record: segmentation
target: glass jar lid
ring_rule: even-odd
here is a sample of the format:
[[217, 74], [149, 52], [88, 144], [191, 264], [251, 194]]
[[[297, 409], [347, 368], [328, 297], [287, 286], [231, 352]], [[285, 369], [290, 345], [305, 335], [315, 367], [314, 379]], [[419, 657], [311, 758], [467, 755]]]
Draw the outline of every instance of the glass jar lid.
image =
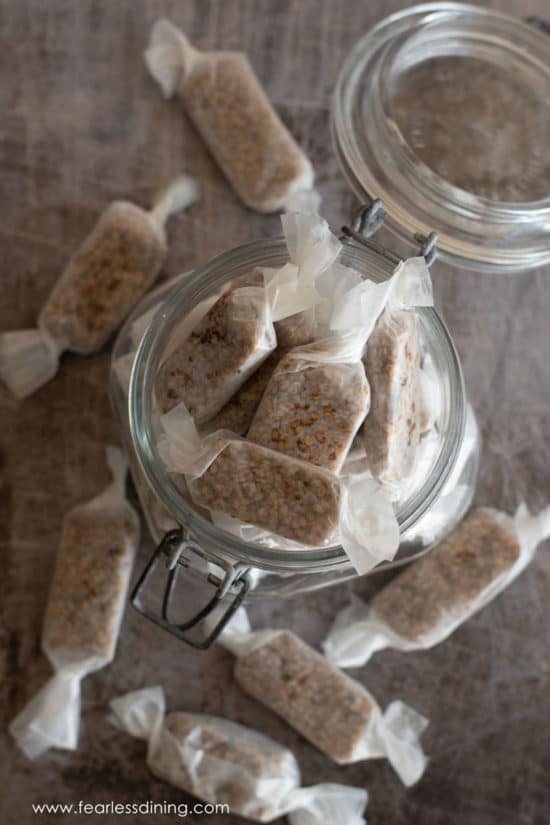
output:
[[550, 263], [550, 36], [509, 15], [458, 3], [432, 3], [412, 7], [384, 19], [357, 43], [341, 70], [333, 101], [332, 126], [336, 150], [349, 183], [360, 200], [382, 199], [391, 229], [407, 241], [411, 234], [437, 232], [440, 258], [480, 271], [507, 271], [522, 270]]

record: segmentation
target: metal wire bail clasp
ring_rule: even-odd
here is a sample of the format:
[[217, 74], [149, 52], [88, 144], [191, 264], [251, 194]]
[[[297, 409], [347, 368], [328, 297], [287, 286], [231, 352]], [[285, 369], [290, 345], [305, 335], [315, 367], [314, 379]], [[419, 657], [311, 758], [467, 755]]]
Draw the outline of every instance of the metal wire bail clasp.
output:
[[[342, 239], [354, 239], [358, 243], [382, 255], [391, 262], [396, 264], [400, 262], [400, 257], [391, 251], [374, 243], [371, 238], [382, 226], [387, 217], [387, 213], [380, 198], [375, 198], [362, 206], [355, 215], [351, 227], [346, 225], [342, 227]], [[437, 256], [437, 234], [433, 231], [427, 236], [416, 232], [414, 239], [420, 246], [419, 255], [424, 258], [429, 268]]]
[[437, 243], [438, 237], [436, 233], [432, 231], [427, 237], [420, 233], [415, 233], [414, 238], [420, 245], [420, 257], [424, 257], [427, 266], [430, 267], [437, 256]]
[[342, 229], [343, 232], [353, 237], [361, 243], [365, 238], [369, 238], [379, 230], [385, 221], [387, 214], [380, 199], [376, 198], [369, 204], [363, 205], [358, 211], [353, 219], [352, 228], [344, 226]]
[[[210, 571], [207, 576], [207, 582], [216, 587], [216, 591], [210, 600], [190, 619], [182, 623], [172, 622], [170, 618], [170, 609], [176, 588], [178, 574], [181, 568], [189, 566], [189, 553], [194, 553], [205, 561], [209, 558], [197, 544], [188, 539], [183, 528], [179, 527], [165, 534], [142, 573], [131, 594], [130, 600], [133, 607], [144, 616], [176, 637], [197, 649], [206, 649], [213, 643], [242, 603], [250, 587], [248, 568], [243, 569], [218, 559], [215, 563], [217, 568], [221, 568], [225, 572], [221, 578]], [[143, 600], [144, 592], [163, 556], [168, 572], [160, 612], [147, 607]], [[188, 632], [213, 613], [230, 591], [234, 591], [226, 609], [205, 638], [197, 640], [191, 637]]]

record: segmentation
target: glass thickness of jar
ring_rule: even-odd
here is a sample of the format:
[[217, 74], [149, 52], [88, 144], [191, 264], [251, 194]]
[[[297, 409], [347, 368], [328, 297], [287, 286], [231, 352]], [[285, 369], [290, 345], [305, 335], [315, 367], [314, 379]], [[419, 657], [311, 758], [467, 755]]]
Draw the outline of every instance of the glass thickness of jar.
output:
[[[188, 275], [167, 296], [143, 338], [136, 354], [130, 385], [128, 413], [131, 444], [137, 470], [176, 522], [184, 527], [190, 539], [197, 543], [215, 562], [216, 556], [278, 574], [322, 573], [354, 570], [342, 548], [338, 546], [322, 549], [286, 550], [245, 542], [221, 530], [193, 509], [177, 489], [164, 469], [155, 447], [156, 437], [153, 412], [153, 385], [166, 345], [178, 323], [196, 304], [234, 278], [258, 266], [278, 267], [288, 261], [285, 243], [282, 239], [252, 242], [223, 254]], [[466, 403], [460, 364], [453, 344], [444, 324], [435, 309], [420, 309], [421, 338], [432, 355], [440, 376], [443, 396], [441, 423], [442, 434], [439, 451], [429, 476], [417, 491], [399, 508], [397, 515], [403, 539], [434, 503], [452, 471], [460, 451], [464, 427]], [[375, 280], [387, 279], [394, 266], [377, 253], [352, 242], [345, 242], [341, 261]]]
[[[520, 202], [491, 200], [455, 186], [424, 163], [402, 133], [392, 108], [397, 87], [409, 70], [427, 61], [452, 57], [470, 58], [521, 76], [537, 93], [542, 104], [548, 108], [550, 73], [548, 36], [515, 18], [504, 14], [460, 3], [428, 3], [401, 11], [383, 20], [358, 42], [344, 63], [333, 98], [332, 129], [335, 148], [347, 180], [359, 199], [381, 197], [388, 214], [388, 227], [403, 239], [416, 232], [437, 231], [439, 258], [477, 271], [508, 272], [538, 267], [550, 262], [550, 197]], [[547, 152], [547, 140], [542, 127], [541, 152]]]

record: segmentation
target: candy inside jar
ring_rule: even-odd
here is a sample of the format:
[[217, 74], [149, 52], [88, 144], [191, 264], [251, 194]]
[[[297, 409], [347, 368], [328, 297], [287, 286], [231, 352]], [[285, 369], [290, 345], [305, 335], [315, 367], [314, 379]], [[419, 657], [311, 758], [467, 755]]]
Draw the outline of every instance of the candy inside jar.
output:
[[[254, 242], [230, 251], [185, 276], [167, 290], [156, 309], [146, 302], [119, 337], [114, 355], [112, 395], [131, 456], [134, 479], [152, 534], [159, 545], [134, 595], [134, 605], [145, 613], [143, 597], [153, 567], [166, 551], [185, 562], [172, 568], [168, 601], [176, 605], [186, 577], [207, 577], [209, 588], [216, 587], [222, 603], [291, 595], [337, 582], [414, 556], [451, 528], [472, 496], [477, 469], [478, 438], [465, 438], [466, 403], [458, 359], [449, 335], [431, 304], [431, 283], [423, 257], [402, 262], [364, 243], [334, 238], [320, 217], [288, 214], [283, 218], [284, 240]], [[412, 471], [396, 482], [374, 477], [363, 437], [368, 405], [355, 410], [335, 442], [342, 454], [328, 468], [308, 459], [308, 449], [293, 455], [278, 447], [266, 419], [262, 427], [267, 443], [256, 443], [252, 426], [280, 362], [295, 361], [300, 370], [357, 374], [358, 386], [371, 386], [363, 355], [378, 322], [387, 309], [417, 317], [418, 355], [415, 396], [419, 399], [418, 449]], [[208, 420], [195, 418], [181, 398], [166, 414], [157, 393], [158, 377], [165, 363], [225, 294], [242, 289], [262, 290], [272, 318], [276, 345], [250, 374], [240, 373], [228, 401]], [[332, 430], [329, 421], [308, 431], [309, 418], [317, 422], [340, 405], [346, 418], [345, 393], [334, 393], [328, 404], [294, 394], [291, 399], [307, 408], [287, 427], [288, 443], [295, 446]], [[190, 633], [172, 626], [167, 609], [158, 622], [188, 642]], [[119, 366], [131, 366], [131, 384], [121, 383]], [[221, 362], [213, 348], [212, 367]], [[224, 343], [208, 336], [213, 346]], [[298, 337], [287, 337], [292, 326]]]

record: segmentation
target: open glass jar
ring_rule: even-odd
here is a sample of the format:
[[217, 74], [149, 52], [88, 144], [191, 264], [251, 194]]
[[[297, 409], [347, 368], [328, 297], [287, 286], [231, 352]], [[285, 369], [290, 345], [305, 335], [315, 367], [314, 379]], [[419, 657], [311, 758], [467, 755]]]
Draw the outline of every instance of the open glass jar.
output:
[[[345, 176], [365, 208], [356, 230], [347, 232], [342, 261], [375, 281], [387, 278], [400, 258], [369, 238], [384, 220], [400, 241], [420, 243], [424, 255], [431, 261], [436, 231], [439, 253], [446, 262], [480, 271], [509, 272], [550, 263], [550, 172], [547, 162], [550, 86], [547, 34], [510, 16], [460, 3], [429, 3], [401, 11], [378, 23], [352, 50], [342, 69], [334, 95], [332, 114], [333, 143]], [[139, 610], [180, 638], [201, 647], [207, 646], [243, 599], [279, 598], [341, 582], [356, 575], [341, 547], [295, 551], [252, 544], [221, 530], [194, 509], [166, 472], [155, 447], [151, 384], [174, 326], [202, 299], [255, 266], [281, 266], [288, 258], [282, 238], [238, 247], [146, 297], [119, 334], [114, 350], [111, 394], [131, 464], [133, 476], [153, 538], [160, 544], [134, 590], [133, 603]], [[479, 461], [479, 440], [475, 418], [466, 400], [458, 357], [446, 327], [434, 309], [420, 309], [422, 347], [435, 365], [441, 407], [436, 436], [413, 481], [395, 505], [402, 539], [393, 566], [404, 563], [427, 550], [453, 527], [468, 507], [473, 496]], [[185, 568], [187, 576], [212, 590], [205, 604], [191, 617], [172, 619], [178, 572]], [[169, 565], [158, 608], [150, 607], [144, 595], [159, 562], [167, 557]], [[220, 617], [207, 640], [196, 642], [191, 630], [213, 610]], [[186, 596], [200, 588], [187, 588]]]
[[[243, 599], [286, 596], [336, 583], [357, 575], [342, 548], [291, 550], [246, 542], [222, 530], [197, 511], [174, 482], [158, 454], [153, 401], [153, 383], [177, 324], [200, 302], [256, 266], [281, 267], [289, 258], [283, 238], [250, 243], [227, 252], [149, 296], [132, 315], [118, 337], [113, 356], [111, 395], [123, 435], [138, 493], [152, 534], [159, 547], [134, 594], [134, 604], [153, 619], [189, 642], [188, 632], [197, 616], [182, 624], [170, 621], [169, 610], [178, 571], [182, 564], [192, 573], [203, 577], [214, 590], [207, 607], [215, 608], [224, 598], [227, 603], [226, 619]], [[437, 379], [439, 403], [437, 430], [430, 439], [429, 452], [422, 460], [422, 472], [415, 474], [396, 506], [402, 541], [394, 564], [399, 564], [421, 553], [448, 532], [469, 506], [477, 478], [479, 446], [475, 417], [467, 405], [458, 357], [445, 325], [432, 307], [419, 310], [422, 351], [431, 359]], [[349, 236], [344, 242], [341, 262], [373, 280], [385, 280], [395, 268], [396, 259], [367, 240], [360, 242]], [[141, 595], [159, 560], [166, 554], [173, 563], [159, 612], [146, 607]], [[201, 609], [199, 619], [206, 615]]]

